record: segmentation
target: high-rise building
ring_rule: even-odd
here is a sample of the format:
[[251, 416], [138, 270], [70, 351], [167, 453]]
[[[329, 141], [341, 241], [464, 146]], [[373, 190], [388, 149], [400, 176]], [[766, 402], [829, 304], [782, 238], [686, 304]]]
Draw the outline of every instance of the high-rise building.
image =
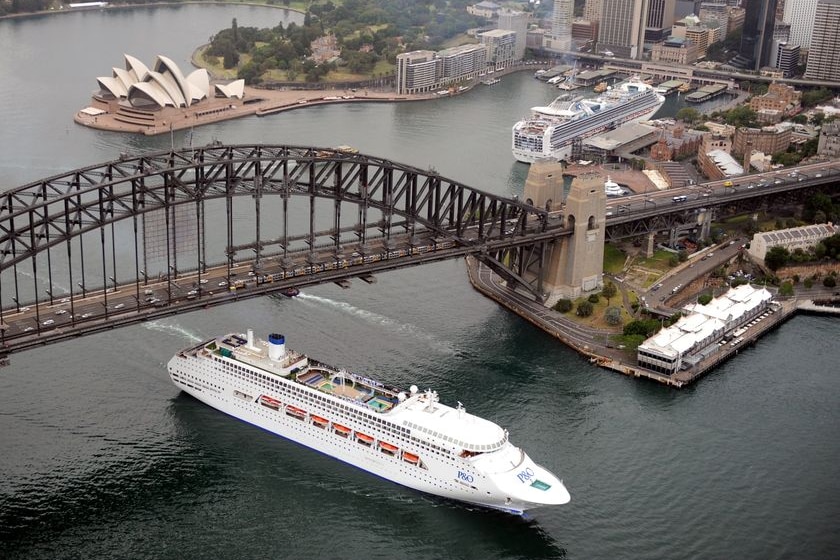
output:
[[745, 8], [745, 17], [740, 48], [737, 56], [731, 61], [732, 65], [742, 69], [758, 71], [762, 66], [768, 66], [773, 52], [772, 46], [777, 0], [747, 0], [742, 4]]
[[840, 0], [818, 0], [815, 12], [814, 23], [806, 70], [804, 77], [808, 79], [822, 80], [840, 82]]
[[698, 14], [701, 0], [676, 0], [675, 7], [675, 18], [678, 19], [693, 14]]
[[526, 39], [528, 27], [528, 14], [524, 12], [502, 9], [499, 14], [497, 29], [513, 31], [515, 34], [515, 46], [513, 56], [515, 60], [520, 60], [524, 57], [526, 45]]
[[642, 56], [649, 0], [603, 0], [602, 11], [599, 33], [598, 50], [602, 52], [610, 51], [619, 57], [638, 59]]
[[774, 66], [780, 69], [786, 79], [796, 75], [799, 63], [800, 51], [800, 46], [784, 42], [780, 42], [776, 44], [776, 58]]
[[602, 4], [603, 0], [586, 0], [583, 10], [583, 19], [591, 21], [599, 22], [601, 18], [602, 8]]
[[784, 8], [784, 21], [790, 24], [791, 28], [790, 39], [791, 44], [800, 46], [804, 49], [808, 49], [810, 45], [817, 3], [817, 0], [786, 0]]
[[503, 29], [496, 29], [477, 34], [482, 45], [488, 46], [488, 62], [497, 70], [509, 66], [517, 60], [522, 60], [515, 57], [516, 45], [517, 37], [514, 31]]
[[554, 0], [554, 5], [552, 15], [552, 25], [551, 29], [552, 41], [552, 48], [555, 50], [571, 50], [572, 23], [574, 16], [574, 0]]
[[676, 0], [649, 0], [646, 24], [645, 38], [647, 42], [659, 42], [665, 39], [669, 33], [674, 21], [674, 17]]

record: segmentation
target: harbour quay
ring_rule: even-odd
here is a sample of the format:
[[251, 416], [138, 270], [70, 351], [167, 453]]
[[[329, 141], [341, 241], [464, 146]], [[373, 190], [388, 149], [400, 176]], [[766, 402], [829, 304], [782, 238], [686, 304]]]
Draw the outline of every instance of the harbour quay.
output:
[[675, 388], [683, 388], [697, 381], [720, 365], [753, 345], [764, 335], [777, 328], [798, 313], [807, 313], [840, 315], [840, 295], [787, 297], [770, 299], [766, 306], [735, 329], [716, 337], [705, 345], [702, 351], [692, 354], [691, 365], [670, 374], [644, 367], [625, 350], [610, 343], [609, 338], [614, 332], [586, 327], [556, 311], [530, 299], [510, 288], [504, 280], [476, 259], [467, 257], [468, 277], [473, 287], [481, 293], [570, 347], [599, 367], [635, 378], [646, 379]]

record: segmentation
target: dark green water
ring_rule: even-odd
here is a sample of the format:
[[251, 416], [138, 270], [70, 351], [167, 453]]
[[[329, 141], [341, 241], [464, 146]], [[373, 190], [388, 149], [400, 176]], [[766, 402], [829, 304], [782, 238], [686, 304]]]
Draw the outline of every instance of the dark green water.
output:
[[[690, 389], [678, 392], [604, 372], [470, 289], [462, 262], [452, 261], [384, 274], [374, 286], [355, 281], [350, 291], [330, 285], [309, 289], [299, 298], [254, 300], [137, 326], [17, 355], [0, 372], [0, 558], [476, 558], [836, 558], [840, 553], [840, 481], [840, 387], [837, 345], [840, 327], [836, 319], [799, 316]], [[463, 402], [470, 411], [499, 422], [532, 457], [562, 476], [573, 497], [568, 506], [536, 510], [527, 520], [470, 508], [404, 489], [227, 417], [179, 393], [168, 379], [164, 363], [181, 347], [215, 333], [247, 329], [284, 331], [291, 346], [325, 361], [363, 371], [394, 384], [436, 388], [446, 403]], [[0, 184], [9, 187], [130, 152], [169, 147], [170, 137], [138, 138], [88, 130], [72, 124], [72, 113], [86, 105], [97, 75], [109, 75], [126, 51], [149, 63], [160, 52], [185, 65], [192, 48], [236, 16], [240, 25], [263, 25], [283, 12], [245, 7], [188, 6], [112, 13], [94, 12], [0, 22]], [[521, 194], [527, 167], [512, 160], [508, 128], [532, 106], [549, 101], [556, 92], [523, 73], [457, 98], [416, 104], [332, 106], [230, 122], [194, 130], [193, 143], [287, 143], [328, 146], [351, 144], [365, 152], [424, 167], [494, 193]], [[187, 144], [188, 134], [177, 134], [175, 145]]]

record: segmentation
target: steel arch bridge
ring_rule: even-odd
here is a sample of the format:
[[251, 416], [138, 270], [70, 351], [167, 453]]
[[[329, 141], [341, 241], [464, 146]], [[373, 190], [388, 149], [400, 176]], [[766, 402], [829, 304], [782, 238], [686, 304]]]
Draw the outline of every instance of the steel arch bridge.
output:
[[6, 353], [40, 344], [187, 310], [301, 286], [362, 276], [379, 271], [471, 254], [539, 299], [542, 293], [542, 269], [547, 244], [568, 232], [562, 218], [522, 202], [480, 191], [426, 170], [359, 153], [354, 150], [277, 145], [217, 145], [142, 155], [86, 167], [0, 193], [0, 334]]

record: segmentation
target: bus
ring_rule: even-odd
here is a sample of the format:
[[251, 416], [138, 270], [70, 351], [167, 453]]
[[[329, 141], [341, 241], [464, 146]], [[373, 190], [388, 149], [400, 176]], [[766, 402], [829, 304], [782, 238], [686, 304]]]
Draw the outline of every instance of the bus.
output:
[[677, 203], [684, 202], [688, 199], [686, 195], [680, 195], [678, 196], [674, 196], [672, 199], [674, 203]]

